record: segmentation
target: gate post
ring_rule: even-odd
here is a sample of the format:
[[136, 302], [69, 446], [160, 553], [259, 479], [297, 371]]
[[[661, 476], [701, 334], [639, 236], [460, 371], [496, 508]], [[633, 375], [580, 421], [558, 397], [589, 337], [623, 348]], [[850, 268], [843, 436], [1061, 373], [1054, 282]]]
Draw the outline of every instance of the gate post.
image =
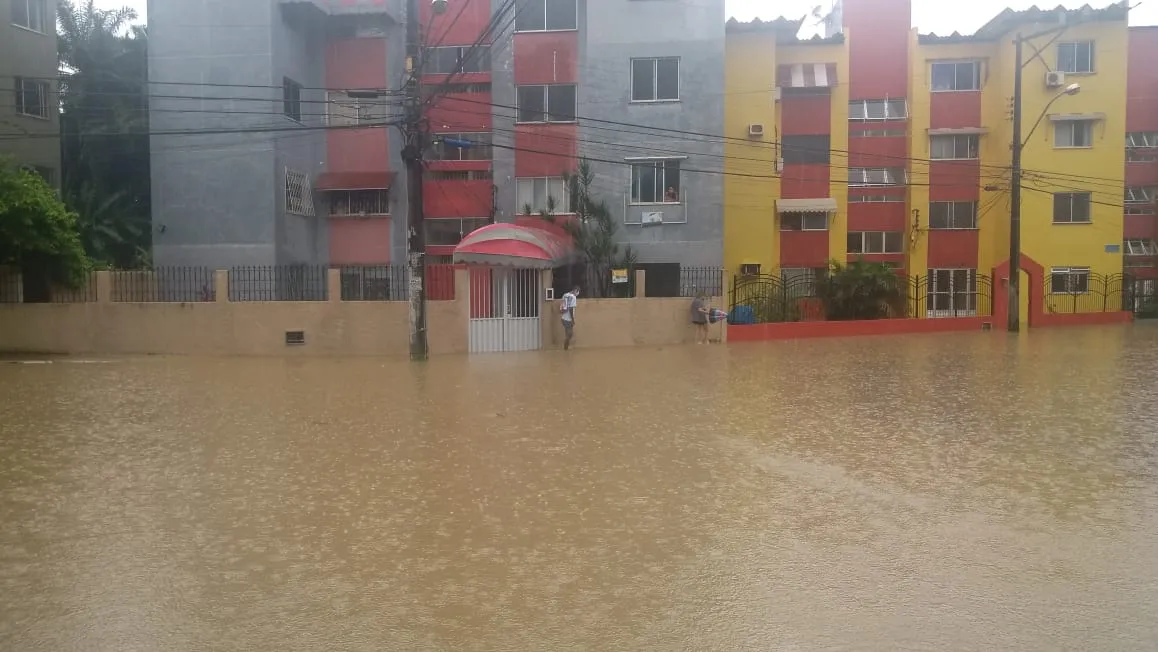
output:
[[555, 343], [554, 332], [557, 312], [554, 308], [553, 304], [546, 299], [546, 290], [553, 287], [553, 270], [547, 269], [541, 271], [541, 278], [540, 295], [538, 299], [540, 303], [540, 348], [554, 347]]
[[635, 270], [635, 279], [634, 298], [646, 298], [646, 270], [641, 269], [639, 270]]

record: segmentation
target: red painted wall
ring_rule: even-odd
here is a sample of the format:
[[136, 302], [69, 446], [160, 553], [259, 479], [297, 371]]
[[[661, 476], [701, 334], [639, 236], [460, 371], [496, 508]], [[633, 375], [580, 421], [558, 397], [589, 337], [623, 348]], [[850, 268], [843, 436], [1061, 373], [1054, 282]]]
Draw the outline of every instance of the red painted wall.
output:
[[826, 135], [831, 133], [831, 95], [784, 96], [781, 101], [781, 132], [783, 136], [802, 135]]
[[781, 267], [825, 267], [829, 259], [828, 245], [829, 241], [829, 231], [781, 231], [780, 251]]
[[[1141, 185], [1158, 185], [1158, 161], [1151, 161], [1149, 162], [1129, 162], [1126, 164], [1125, 177], [1125, 183], [1130, 186]], [[1156, 106], [1154, 111], [1158, 112], [1158, 106]]]
[[930, 129], [949, 128], [981, 127], [981, 91], [956, 91], [954, 92], [932, 92], [930, 99]]
[[548, 125], [517, 125], [515, 136], [516, 157], [515, 162], [515, 176], [520, 177], [558, 177], [564, 172], [573, 172], [576, 166], [577, 148], [577, 126], [572, 124]]
[[[427, 113], [427, 118], [434, 132], [492, 131], [492, 93], [448, 93], [432, 101]], [[513, 110], [499, 109], [503, 111], [513, 115]]]
[[490, 0], [455, 0], [444, 13], [432, 16], [432, 2], [419, 2], [420, 25], [429, 26], [426, 42], [444, 45], [472, 45], [490, 21], [491, 9]]
[[978, 248], [979, 232], [975, 230], [929, 230], [928, 235], [928, 268], [976, 268], [978, 260]]
[[850, 77], [849, 84], [850, 100], [864, 99], [903, 98], [908, 96], [908, 50], [911, 11], [909, 0], [843, 0], [843, 21], [849, 33]]
[[427, 179], [423, 181], [424, 195], [424, 217], [429, 218], [460, 217], [489, 217], [492, 212], [493, 201], [492, 194], [492, 182], [488, 180], [463, 181], [459, 180], [435, 180]]
[[[326, 49], [326, 86], [330, 88], [384, 88], [388, 86], [386, 63], [386, 40], [379, 38], [362, 38], [330, 41]], [[327, 132], [327, 171], [368, 171], [389, 169], [388, 142], [389, 128], [331, 130]]]
[[904, 231], [908, 221], [905, 203], [850, 203], [848, 207], [848, 231]]
[[1127, 101], [1126, 131], [1158, 131], [1158, 27], [1150, 27], [1130, 27], [1128, 39]]
[[980, 189], [980, 161], [932, 161], [928, 164], [929, 176], [929, 195], [931, 201], [972, 201], [979, 199]]
[[1124, 231], [1123, 235], [1124, 239], [1139, 238], [1153, 238], [1158, 237], [1158, 226], [1155, 225], [1158, 220], [1158, 216], [1152, 215], [1124, 215]]
[[356, 219], [332, 218], [328, 220], [329, 230], [329, 259], [332, 264], [384, 264], [390, 262], [391, 218]]
[[[850, 130], [848, 163], [848, 167], [908, 167], [908, 143], [906, 137], [857, 137]], [[883, 128], [884, 124], [877, 127]]]
[[781, 198], [790, 199], [824, 198], [830, 195], [830, 166], [822, 164], [790, 164], [784, 166], [781, 176]]
[[578, 39], [577, 32], [571, 32], [520, 33], [514, 34], [514, 74], [515, 84], [578, 83]]

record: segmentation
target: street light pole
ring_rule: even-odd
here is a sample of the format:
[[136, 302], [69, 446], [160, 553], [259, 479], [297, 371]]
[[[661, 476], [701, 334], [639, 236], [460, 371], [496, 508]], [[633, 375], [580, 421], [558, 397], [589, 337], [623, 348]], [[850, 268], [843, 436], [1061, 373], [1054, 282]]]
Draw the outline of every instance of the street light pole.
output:
[[1020, 323], [1019, 306], [1021, 231], [1021, 167], [1022, 145], [1021, 129], [1022, 113], [1022, 73], [1023, 69], [1022, 56], [1023, 39], [1020, 32], [1015, 39], [1015, 69], [1013, 97], [1011, 183], [1011, 208], [1009, 265], [1007, 325], [1007, 331], [1014, 333], [1018, 332]]

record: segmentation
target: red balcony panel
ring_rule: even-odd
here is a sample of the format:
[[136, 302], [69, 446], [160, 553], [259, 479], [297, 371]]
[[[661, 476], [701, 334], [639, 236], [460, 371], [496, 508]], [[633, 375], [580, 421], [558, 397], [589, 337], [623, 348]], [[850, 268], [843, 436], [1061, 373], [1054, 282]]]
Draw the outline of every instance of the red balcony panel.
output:
[[389, 87], [386, 62], [387, 46], [385, 38], [354, 38], [329, 41], [326, 48], [326, 86], [330, 88], [377, 89]]
[[429, 218], [464, 217], [491, 217], [493, 206], [493, 183], [488, 180], [441, 180], [427, 179], [423, 181], [424, 195], [424, 217]]
[[1125, 215], [1123, 227], [1123, 239], [1153, 239], [1158, 238], [1158, 216], [1152, 215]]
[[1158, 162], [1127, 162], [1125, 170], [1125, 185], [1133, 186], [1158, 185]]
[[492, 95], [488, 93], [448, 93], [432, 101], [426, 115], [433, 132], [481, 132], [490, 131], [492, 126]]
[[848, 231], [904, 231], [908, 222], [908, 216], [905, 203], [854, 203], [848, 204]]
[[577, 165], [577, 126], [572, 124], [561, 124], [557, 125], [517, 125], [515, 136], [515, 173], [517, 177], [558, 177], [574, 171]]
[[419, 2], [419, 19], [429, 37], [429, 42], [447, 45], [471, 45], [485, 29], [491, 18], [491, 7], [490, 0], [456, 0], [447, 11], [440, 14], [434, 14], [432, 2]]
[[802, 135], [826, 135], [831, 133], [831, 105], [832, 99], [829, 94], [818, 94], [816, 95], [785, 95], [781, 101], [781, 131], [783, 136]]
[[390, 262], [391, 218], [331, 218], [326, 221], [329, 233], [329, 259], [332, 264], [360, 265], [365, 264], [385, 264]]
[[518, 33], [514, 35], [514, 77], [516, 85], [533, 84], [578, 83], [578, 36], [576, 31], [564, 32], [530, 33]]
[[[908, 159], [908, 142], [905, 136], [886, 137], [855, 137], [850, 130], [848, 162], [848, 167], [907, 167]], [[839, 161], [841, 157], [838, 153], [833, 160]]]
[[426, 163], [427, 168], [432, 171], [472, 171], [487, 170], [491, 169], [492, 161], [488, 160], [445, 161], [439, 160], [427, 160]]
[[426, 254], [429, 256], [452, 256], [455, 248], [454, 245], [435, 245], [426, 247]]
[[979, 198], [981, 189], [980, 166], [979, 161], [972, 160], [968, 161], [933, 161], [928, 164], [929, 197], [931, 201], [974, 201]]
[[1153, 279], [1158, 278], [1158, 261], [1154, 261], [1153, 265], [1142, 267], [1131, 267], [1126, 269], [1126, 271], [1137, 279]]
[[937, 129], [975, 127], [981, 127], [981, 91], [956, 91], [952, 92], [931, 92], [930, 121], [930, 128]]
[[1127, 100], [1126, 113], [1126, 131], [1158, 131], [1158, 95], [1154, 91], [1158, 86], [1158, 30], [1152, 27], [1135, 28], [1128, 30]]
[[829, 231], [781, 231], [780, 256], [782, 267], [825, 267], [830, 259], [829, 250]]
[[805, 199], [830, 197], [830, 166], [822, 164], [789, 164], [784, 166], [781, 176], [781, 199]]
[[849, 99], [907, 98], [910, 77], [908, 47], [911, 40], [910, 0], [859, 0], [843, 4], [843, 24], [849, 28]]
[[358, 171], [383, 171], [389, 169], [388, 141], [389, 127], [375, 127], [363, 129], [334, 129], [326, 132], [327, 154], [327, 170], [335, 172]]
[[978, 260], [978, 250], [979, 232], [975, 230], [931, 230], [927, 232], [928, 238], [927, 268], [976, 268]]

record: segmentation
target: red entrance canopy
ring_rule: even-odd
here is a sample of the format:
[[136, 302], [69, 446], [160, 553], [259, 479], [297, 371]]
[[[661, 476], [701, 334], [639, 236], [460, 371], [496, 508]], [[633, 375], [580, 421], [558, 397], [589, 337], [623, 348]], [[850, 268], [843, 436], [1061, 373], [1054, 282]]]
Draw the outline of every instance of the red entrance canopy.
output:
[[569, 237], [548, 230], [524, 225], [502, 223], [484, 226], [467, 235], [454, 249], [452, 262], [457, 263], [543, 269], [549, 269], [568, 264], [574, 260], [574, 250]]

